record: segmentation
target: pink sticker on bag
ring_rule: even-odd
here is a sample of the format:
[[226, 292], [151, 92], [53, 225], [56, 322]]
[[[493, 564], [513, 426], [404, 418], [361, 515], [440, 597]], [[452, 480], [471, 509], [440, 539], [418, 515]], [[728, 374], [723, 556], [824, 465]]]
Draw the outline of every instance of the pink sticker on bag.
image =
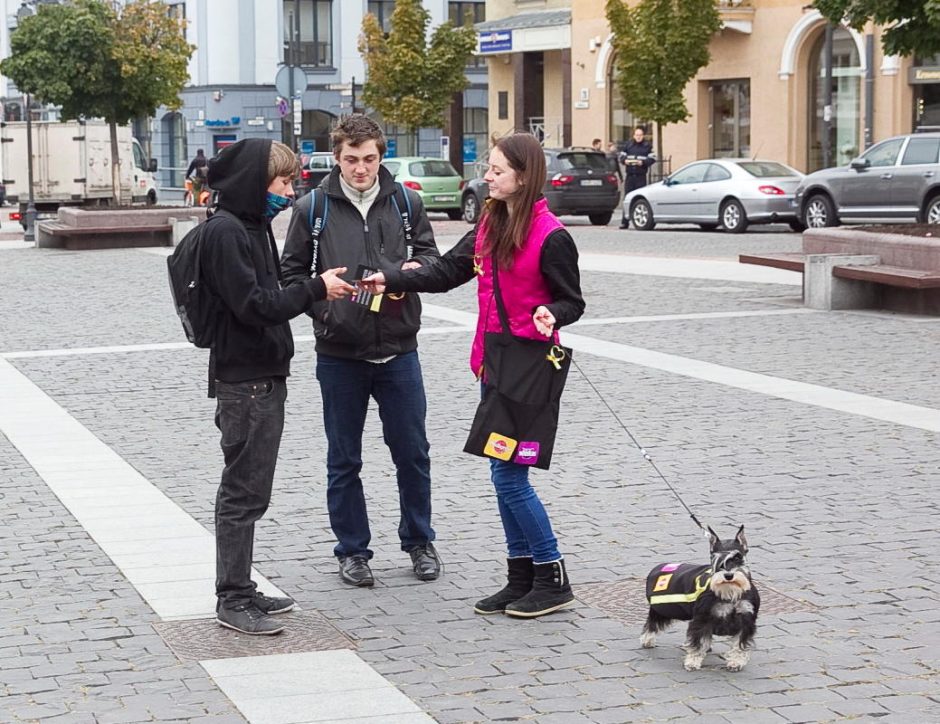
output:
[[661, 572], [669, 572], [677, 570], [681, 564], [677, 563], [671, 563], [662, 565]]
[[514, 463], [524, 465], [533, 465], [537, 463], [539, 455], [540, 445], [538, 442], [530, 441], [520, 441], [517, 448], [516, 455], [513, 461]]

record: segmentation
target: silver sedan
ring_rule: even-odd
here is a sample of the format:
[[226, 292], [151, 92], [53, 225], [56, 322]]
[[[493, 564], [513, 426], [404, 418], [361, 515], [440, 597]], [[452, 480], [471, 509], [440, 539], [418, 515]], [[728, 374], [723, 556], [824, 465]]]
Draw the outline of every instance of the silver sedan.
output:
[[624, 213], [638, 230], [652, 230], [657, 222], [694, 223], [707, 230], [722, 229], [732, 233], [743, 233], [749, 224], [787, 222], [794, 230], [802, 231], [803, 227], [792, 204], [794, 193], [804, 175], [780, 162], [746, 159], [721, 159], [698, 160], [686, 165], [660, 182], [629, 192], [623, 200]]

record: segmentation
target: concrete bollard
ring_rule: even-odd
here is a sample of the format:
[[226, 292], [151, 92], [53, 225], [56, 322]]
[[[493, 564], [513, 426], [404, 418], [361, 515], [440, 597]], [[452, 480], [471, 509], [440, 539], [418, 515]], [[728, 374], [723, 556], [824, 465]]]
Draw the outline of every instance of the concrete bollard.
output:
[[880, 256], [873, 255], [812, 254], [805, 256], [804, 269], [804, 305], [812, 309], [827, 310], [856, 309], [874, 307], [877, 302], [877, 292], [876, 285], [869, 282], [834, 277], [831, 270], [836, 266], [867, 266], [880, 264]]
[[167, 221], [172, 226], [171, 235], [171, 244], [175, 247], [189, 231], [198, 225], [198, 221], [191, 217], [185, 217], [181, 218], [173, 217], [169, 217]]

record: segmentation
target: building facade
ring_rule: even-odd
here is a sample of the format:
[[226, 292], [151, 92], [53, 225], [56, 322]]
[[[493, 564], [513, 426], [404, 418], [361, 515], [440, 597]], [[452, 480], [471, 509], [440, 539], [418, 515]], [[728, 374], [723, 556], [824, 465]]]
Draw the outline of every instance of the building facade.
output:
[[[710, 44], [711, 61], [685, 88], [689, 120], [662, 128], [664, 155], [670, 158], [672, 168], [695, 159], [728, 156], [758, 156], [782, 161], [804, 171], [846, 163], [873, 142], [895, 134], [940, 126], [940, 59], [905, 58], [883, 54], [880, 29], [870, 25], [862, 33], [841, 25], [832, 29], [831, 54], [825, 41], [827, 23], [817, 11], [799, 0], [720, 0], [719, 5], [723, 25]], [[544, 132], [546, 145], [589, 145], [593, 137], [622, 142], [639, 122], [622, 103], [613, 78], [614, 57], [604, 0], [557, 2], [550, 0], [487, 0], [487, 22], [479, 27], [481, 54], [488, 58], [490, 73], [490, 130], [496, 135], [520, 128]], [[831, 66], [831, 102], [826, 95], [826, 64]], [[830, 143], [822, 142], [827, 129]]]
[[[329, 131], [337, 118], [356, 109], [367, 112], [359, 100], [366, 71], [357, 46], [365, 13], [373, 12], [388, 29], [395, 0], [164, 0], [170, 14], [186, 21], [187, 40], [196, 47], [188, 66], [190, 81], [181, 94], [181, 109], [158, 108], [154, 118], [135, 122], [133, 131], [160, 166], [159, 185], [170, 190], [182, 188], [184, 171], [198, 148], [211, 156], [224, 146], [246, 137], [259, 137], [286, 142], [301, 151], [329, 150]], [[450, 134], [452, 161], [475, 160], [475, 147], [485, 148], [488, 133], [486, 63], [474, 58], [466, 71], [471, 85], [464, 91], [445, 129], [422, 129], [417, 137], [383, 123], [390, 137], [389, 154], [441, 155], [443, 130]], [[423, 0], [431, 16], [431, 29], [451, 18], [462, 24], [467, 16], [475, 23], [484, 19], [485, 0]], [[0, 0], [7, 20], [0, 34], [0, 55], [9, 53], [9, 34], [22, 0]], [[22, 99], [6, 78], [0, 78], [0, 90], [8, 116], [22, 107]], [[280, 70], [288, 81], [293, 74], [295, 83], [276, 83]], [[296, 66], [294, 73], [281, 70], [288, 65]], [[296, 105], [288, 96], [295, 91]]]

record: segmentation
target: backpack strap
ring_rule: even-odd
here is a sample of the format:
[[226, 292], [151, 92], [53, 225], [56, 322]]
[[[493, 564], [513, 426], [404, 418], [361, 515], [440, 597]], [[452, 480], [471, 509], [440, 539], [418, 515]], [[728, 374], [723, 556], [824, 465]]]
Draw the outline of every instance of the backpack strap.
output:
[[326, 193], [317, 194], [317, 189], [313, 189], [311, 192], [312, 197], [308, 219], [311, 231], [312, 256], [310, 273], [312, 278], [316, 277], [318, 260], [319, 244], [319, 238], [327, 222], [329, 210], [329, 198]]
[[[406, 258], [410, 260], [413, 255], [413, 229], [411, 225], [412, 208], [410, 197], [406, 190], [400, 182], [396, 182], [397, 189], [392, 198], [393, 203], [402, 219], [403, 228], [405, 237], [406, 249]], [[399, 198], [404, 200], [400, 203]]]

